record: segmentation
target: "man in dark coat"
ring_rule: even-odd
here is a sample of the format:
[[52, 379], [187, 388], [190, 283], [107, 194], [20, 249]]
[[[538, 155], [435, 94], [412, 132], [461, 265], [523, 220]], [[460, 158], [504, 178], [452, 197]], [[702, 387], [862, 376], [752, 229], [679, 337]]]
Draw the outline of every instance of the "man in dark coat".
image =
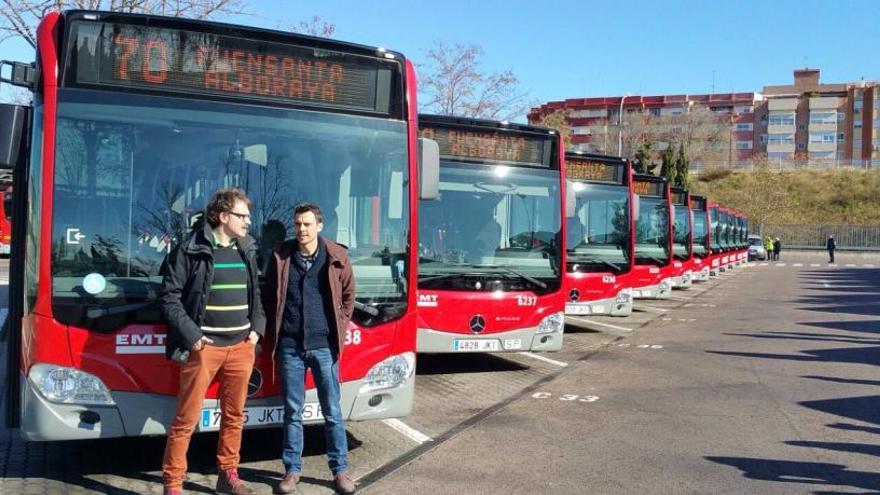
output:
[[170, 252], [161, 268], [163, 280], [159, 298], [161, 311], [168, 325], [166, 355], [180, 364], [178, 404], [174, 420], [169, 429], [163, 461], [163, 482], [166, 495], [180, 495], [187, 467], [186, 456], [191, 436], [200, 417], [206, 391], [216, 375], [222, 376], [219, 393], [221, 414], [217, 453], [218, 476], [216, 493], [242, 495], [255, 493], [239, 479], [238, 471], [247, 389], [255, 358], [255, 346], [266, 329], [259, 288], [256, 241], [247, 234], [250, 223], [250, 201], [241, 189], [228, 188], [214, 192], [205, 210], [207, 222]]
[[781, 241], [779, 237], [775, 237], [773, 244], [773, 248], [774, 258], [777, 262], [780, 258], [780, 255], [782, 247], [782, 245]]
[[339, 493], [354, 493], [356, 487], [348, 472], [346, 431], [340, 403], [339, 365], [348, 324], [354, 308], [355, 288], [353, 272], [346, 248], [320, 236], [323, 225], [323, 216], [320, 207], [304, 202], [294, 209], [295, 240], [285, 242], [274, 252], [267, 269], [263, 295], [269, 328], [275, 331], [275, 346], [273, 352], [279, 359], [284, 405], [284, 432], [282, 456], [285, 472], [282, 480], [276, 488], [276, 493], [294, 493], [301, 476], [303, 441], [303, 413], [305, 406], [305, 371], [311, 369], [324, 419], [329, 467], [334, 477], [333, 488]]
[[828, 252], [829, 256], [829, 263], [835, 263], [834, 252], [836, 248], [836, 244], [833, 235], [829, 235], [826, 244], [826, 248]]

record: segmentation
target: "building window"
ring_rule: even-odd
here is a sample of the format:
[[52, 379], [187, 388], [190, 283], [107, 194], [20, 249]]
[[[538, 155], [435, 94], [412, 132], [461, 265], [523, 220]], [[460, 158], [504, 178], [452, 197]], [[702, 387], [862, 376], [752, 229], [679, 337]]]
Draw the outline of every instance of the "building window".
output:
[[835, 143], [835, 133], [831, 132], [811, 132], [809, 135], [809, 139], [810, 143]]
[[821, 112], [810, 112], [810, 124], [833, 124], [837, 122], [837, 112], [831, 112], [823, 111]]
[[842, 133], [842, 132], [838, 134], [838, 142], [844, 142], [845, 140], [845, 133]]
[[845, 122], [846, 118], [846, 113], [844, 112], [838, 112], [837, 115], [837, 119], [838, 123], [843, 122]]
[[744, 113], [748, 114], [753, 112], [753, 107], [751, 106], [738, 106], [734, 109], [736, 113]]
[[790, 158], [791, 153], [785, 152], [768, 152], [768, 158], [773, 159], [785, 159]]
[[804, 130], [806, 129], [806, 125], [804, 124], [799, 124], [798, 126], [798, 130]]
[[863, 101], [861, 100], [855, 100], [854, 103], [854, 114], [860, 114], [862, 110], [863, 106]]
[[760, 143], [763, 144], [767, 144], [768, 140], [768, 135], [766, 134], [761, 134], [760, 137]]
[[797, 149], [802, 150], [806, 148], [805, 144], [803, 143], [798, 143], [797, 145]]
[[661, 109], [659, 108], [650, 108], [649, 111], [650, 115], [655, 116], [660, 116], [661, 114]]
[[854, 128], [862, 128], [862, 119], [860, 118], [854, 120], [853, 125]]
[[736, 144], [736, 149], [743, 150], [747, 150], [752, 149], [753, 145], [752, 141], [737, 141]]
[[788, 112], [780, 113], [774, 112], [769, 114], [769, 125], [785, 125], [790, 126], [795, 124], [795, 114], [792, 112]]
[[794, 134], [788, 134], [785, 133], [781, 134], [768, 134], [768, 144], [794, 144]]
[[735, 127], [736, 131], [752, 131], [753, 129], [753, 124], [751, 123], [737, 123]]

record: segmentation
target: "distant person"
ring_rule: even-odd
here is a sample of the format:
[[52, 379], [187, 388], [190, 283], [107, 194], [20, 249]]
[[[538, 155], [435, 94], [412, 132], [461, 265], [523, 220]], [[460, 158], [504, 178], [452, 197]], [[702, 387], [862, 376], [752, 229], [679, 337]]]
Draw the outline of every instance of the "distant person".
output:
[[828, 252], [829, 258], [829, 264], [835, 263], [834, 252], [836, 248], [836, 244], [833, 235], [829, 235], [829, 236], [826, 242], [826, 248]]
[[782, 245], [781, 241], [779, 237], [776, 237], [773, 243], [773, 246], [774, 260], [777, 261], [780, 259], [780, 255], [782, 247]]
[[771, 236], [767, 236], [767, 237], [764, 243], [765, 251], [767, 260], [773, 260], [773, 253], [774, 249], [773, 240]]

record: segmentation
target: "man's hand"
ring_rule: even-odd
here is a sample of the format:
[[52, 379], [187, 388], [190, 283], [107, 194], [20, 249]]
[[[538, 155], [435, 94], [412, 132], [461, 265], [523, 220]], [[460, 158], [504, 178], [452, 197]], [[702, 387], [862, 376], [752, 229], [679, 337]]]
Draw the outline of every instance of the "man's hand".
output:
[[203, 349], [205, 345], [214, 343], [213, 342], [213, 340], [208, 338], [208, 337], [203, 336], [203, 337], [194, 343], [192, 349], [194, 351], [199, 351]]
[[254, 331], [250, 331], [249, 335], [248, 335], [247, 339], [250, 344], [255, 345], [258, 343], [259, 339], [259, 334]]

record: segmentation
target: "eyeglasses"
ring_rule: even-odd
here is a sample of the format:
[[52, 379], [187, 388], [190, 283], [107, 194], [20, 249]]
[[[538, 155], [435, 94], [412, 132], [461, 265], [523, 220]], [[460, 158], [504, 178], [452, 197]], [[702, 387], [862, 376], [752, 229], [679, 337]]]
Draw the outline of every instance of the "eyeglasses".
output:
[[238, 217], [243, 220], [246, 221], [250, 220], [251, 216], [250, 214], [246, 214], [229, 211], [228, 214]]

